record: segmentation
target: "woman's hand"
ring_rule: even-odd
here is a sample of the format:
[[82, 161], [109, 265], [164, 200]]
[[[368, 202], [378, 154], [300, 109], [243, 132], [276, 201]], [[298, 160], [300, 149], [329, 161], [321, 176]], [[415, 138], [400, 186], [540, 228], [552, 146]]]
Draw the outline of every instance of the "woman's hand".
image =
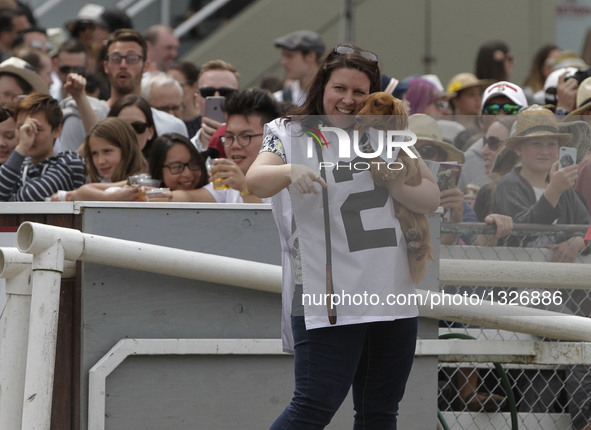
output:
[[449, 211], [449, 222], [454, 223], [458, 223], [463, 221], [464, 201], [464, 194], [460, 189], [456, 188], [451, 188], [446, 190], [441, 191], [440, 196], [440, 206]]
[[291, 183], [298, 192], [302, 194], [317, 194], [319, 191], [315, 184], [316, 183], [320, 184], [322, 187], [326, 188], [327, 184], [321, 176], [309, 167], [304, 165], [292, 164], [291, 167]]

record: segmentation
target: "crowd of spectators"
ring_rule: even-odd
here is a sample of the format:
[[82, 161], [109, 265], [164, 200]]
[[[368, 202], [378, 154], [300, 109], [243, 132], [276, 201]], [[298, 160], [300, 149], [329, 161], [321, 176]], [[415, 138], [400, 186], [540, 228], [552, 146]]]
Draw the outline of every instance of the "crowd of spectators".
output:
[[[263, 144], [265, 124], [306, 103], [308, 85], [314, 80], [323, 55], [334, 51], [312, 30], [299, 30], [274, 39], [285, 76], [267, 76], [258, 88], [241, 89], [240, 72], [225, 59], [213, 58], [201, 65], [178, 60], [179, 41], [170, 27], [155, 25], [140, 34], [124, 11], [93, 4], [84, 5], [75, 19], [64, 24], [67, 34], [40, 29], [27, 6], [15, 0], [0, 0], [0, 201], [140, 200], [142, 187], [130, 184], [129, 177], [140, 174], [152, 177], [172, 201], [238, 202], [257, 203], [268, 201], [249, 192], [245, 176]], [[474, 71], [458, 70], [445, 87], [436, 75], [381, 76], [381, 90], [402, 99], [410, 118], [408, 127], [420, 137], [415, 148], [424, 159], [447, 167], [440, 197], [441, 211], [446, 222], [479, 221], [497, 226], [493, 241], [513, 245], [506, 237], [516, 223], [590, 225], [591, 200], [591, 69], [579, 55], [550, 44], [532, 54], [530, 72], [522, 84], [512, 81], [514, 58], [508, 45], [500, 40], [484, 43], [474, 55]], [[529, 245], [550, 247], [553, 261], [572, 262], [589, 247], [579, 235]], [[225, 98], [224, 119], [214, 118], [207, 107], [210, 99]], [[563, 165], [559, 159], [560, 147], [576, 148], [576, 159]], [[575, 428], [589, 426], [589, 418], [578, 413]], [[454, 243], [463, 238], [442, 236], [442, 243]], [[458, 176], [452, 178], [450, 165], [457, 165]]]

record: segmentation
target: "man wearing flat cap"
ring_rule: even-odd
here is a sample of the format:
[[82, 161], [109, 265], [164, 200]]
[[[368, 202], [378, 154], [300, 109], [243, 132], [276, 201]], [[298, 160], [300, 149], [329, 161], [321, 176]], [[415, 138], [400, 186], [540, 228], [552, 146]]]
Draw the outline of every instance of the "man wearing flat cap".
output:
[[282, 58], [281, 63], [285, 70], [285, 75], [286, 79], [295, 81], [290, 86], [273, 94], [278, 102], [290, 102], [297, 106], [302, 105], [306, 98], [306, 93], [309, 85], [316, 73], [319, 61], [325, 50], [325, 44], [321, 37], [315, 32], [307, 30], [299, 30], [274, 40], [275, 46], [282, 49]]

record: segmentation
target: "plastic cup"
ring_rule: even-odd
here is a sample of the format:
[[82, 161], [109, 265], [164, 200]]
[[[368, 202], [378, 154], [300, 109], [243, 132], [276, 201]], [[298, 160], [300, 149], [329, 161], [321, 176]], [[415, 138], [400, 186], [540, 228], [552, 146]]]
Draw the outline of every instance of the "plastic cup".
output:
[[170, 191], [170, 188], [154, 188], [150, 189], [145, 189], [145, 201], [150, 202], [168, 202], [169, 200], [168, 196]]
[[139, 178], [135, 184], [138, 188], [138, 201], [147, 201], [145, 191], [144, 187], [157, 188], [161, 185], [161, 181], [157, 179], [145, 178]]

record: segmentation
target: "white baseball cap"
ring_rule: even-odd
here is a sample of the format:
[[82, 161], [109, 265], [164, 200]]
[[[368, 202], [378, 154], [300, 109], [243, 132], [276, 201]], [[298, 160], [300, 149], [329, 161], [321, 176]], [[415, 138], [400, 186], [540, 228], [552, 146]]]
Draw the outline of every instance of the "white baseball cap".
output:
[[483, 109], [488, 99], [497, 96], [503, 96], [507, 97], [511, 100], [516, 104], [520, 106], [524, 107], [528, 106], [527, 100], [522, 88], [515, 84], [510, 82], [504, 81], [494, 83], [486, 88], [483, 94], [481, 106], [481, 110]]

